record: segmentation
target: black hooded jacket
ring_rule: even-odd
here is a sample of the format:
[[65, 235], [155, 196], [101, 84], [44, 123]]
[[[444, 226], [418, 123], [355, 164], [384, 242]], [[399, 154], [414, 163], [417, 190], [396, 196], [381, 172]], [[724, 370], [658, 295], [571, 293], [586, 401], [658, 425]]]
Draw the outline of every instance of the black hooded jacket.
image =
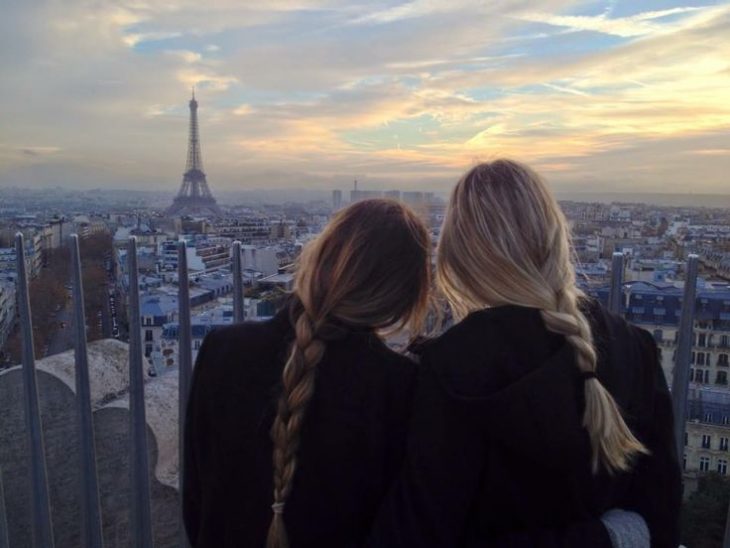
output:
[[592, 325], [598, 356], [598, 376], [617, 401], [630, 428], [651, 451], [651, 456], [639, 456], [631, 473], [612, 475], [590, 473], [590, 442], [581, 422], [584, 406], [584, 383], [575, 364], [574, 352], [563, 336], [547, 331], [538, 310], [516, 306], [504, 306], [476, 312], [421, 349], [421, 365], [415, 398], [410, 437], [402, 474], [384, 503], [371, 536], [371, 546], [556, 548], [611, 547], [609, 538], [598, 517], [613, 507], [640, 512], [649, 526], [653, 548], [675, 548], [679, 542], [678, 524], [681, 493], [681, 475], [674, 447], [671, 403], [654, 340], [648, 332], [635, 327], [591, 302], [586, 310]]
[[[325, 355], [317, 367], [315, 392], [306, 410], [292, 491], [283, 514], [291, 547], [324, 547], [341, 548], [363, 544], [381, 501], [401, 467], [416, 374], [416, 364], [388, 349], [372, 331], [346, 329], [327, 343]], [[272, 514], [273, 485], [271, 428], [281, 387], [282, 371], [294, 333], [285, 308], [272, 320], [258, 323], [248, 322], [214, 331], [205, 338], [196, 362], [185, 426], [185, 466], [183, 478], [184, 523], [192, 546], [199, 548], [263, 548]]]

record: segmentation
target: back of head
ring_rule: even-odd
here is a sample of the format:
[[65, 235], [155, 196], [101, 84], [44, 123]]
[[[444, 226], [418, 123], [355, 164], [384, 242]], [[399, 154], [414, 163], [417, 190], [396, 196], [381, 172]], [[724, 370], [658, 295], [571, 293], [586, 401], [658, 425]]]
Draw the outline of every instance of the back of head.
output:
[[594, 472], [602, 466], [609, 472], [628, 470], [634, 456], [647, 451], [627, 427], [612, 397], [595, 376], [597, 358], [589, 322], [579, 308], [579, 299], [584, 296], [576, 284], [568, 224], [558, 204], [541, 178], [528, 167], [510, 160], [498, 160], [476, 166], [464, 175], [453, 191], [442, 230], [437, 262], [437, 281], [458, 317], [488, 306], [513, 304], [540, 309], [547, 329], [563, 335], [575, 349], [577, 366], [585, 376], [586, 408], [583, 422], [591, 438]]
[[297, 270], [292, 311], [295, 336], [283, 374], [283, 390], [272, 429], [274, 476], [274, 513], [267, 540], [268, 548], [285, 548], [288, 544], [283, 514], [296, 468], [300, 431], [306, 408], [314, 392], [316, 367], [323, 357], [331, 324], [379, 329], [411, 326], [418, 330], [425, 315], [430, 281], [430, 238], [423, 222], [407, 207], [395, 201], [378, 199], [358, 202], [339, 212], [320, 235], [302, 253]]
[[429, 275], [428, 262], [430, 239], [424, 224], [408, 207], [394, 200], [372, 199], [354, 203], [337, 214], [313, 243], [304, 250], [300, 259], [295, 285], [295, 293], [313, 320], [336, 319], [346, 324], [379, 328], [401, 325], [417, 320], [425, 308]]

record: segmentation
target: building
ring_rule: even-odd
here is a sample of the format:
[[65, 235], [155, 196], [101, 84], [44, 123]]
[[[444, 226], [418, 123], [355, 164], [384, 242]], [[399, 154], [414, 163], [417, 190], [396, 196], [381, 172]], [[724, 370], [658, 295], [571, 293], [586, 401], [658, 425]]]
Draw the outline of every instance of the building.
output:
[[190, 272], [203, 272], [207, 273], [223, 269], [229, 268], [230, 264], [230, 242], [226, 242], [210, 240], [195, 243], [195, 247], [190, 250], [194, 253], [188, 253], [188, 267]]
[[363, 200], [370, 199], [381, 198], [383, 194], [381, 191], [373, 190], [352, 190], [350, 193], [350, 203], [354, 203]]
[[332, 205], [333, 211], [335, 211], [339, 210], [342, 206], [342, 191], [340, 190], [333, 190], [332, 193]]
[[73, 229], [72, 224], [63, 218], [54, 218], [49, 223], [49, 227], [50, 237], [46, 246], [46, 248], [57, 249], [65, 242], [65, 238], [72, 233]]
[[[230, 239], [224, 238], [195, 236], [186, 238], [187, 250], [186, 254], [188, 269], [191, 274], [208, 273], [230, 268]], [[161, 271], [177, 271], [177, 240], [166, 240], [161, 243], [158, 248], [160, 267]]]
[[286, 292], [293, 290], [295, 275], [293, 272], [289, 272], [283, 269], [279, 269], [277, 273], [262, 278], [257, 281], [257, 287], [262, 290], [280, 290]]
[[[35, 278], [40, 271], [43, 265], [43, 244], [44, 240], [38, 231], [26, 230], [24, 235], [25, 237], [24, 242], [26, 261], [26, 267], [27, 273], [30, 278]], [[16, 252], [14, 244], [13, 246], [0, 248], [0, 279], [15, 279], [16, 273]]]
[[423, 217], [426, 217], [429, 213], [429, 207], [433, 200], [433, 193], [418, 191], [404, 191], [402, 194], [402, 201]]
[[16, 314], [16, 302], [15, 287], [12, 282], [0, 280], [0, 349], [2, 349], [15, 324]]
[[250, 270], [260, 272], [265, 276], [269, 276], [278, 272], [279, 266], [278, 252], [277, 248], [269, 246], [267, 247], [261, 247], [250, 245], [243, 245], [241, 248], [241, 264], [243, 270]]
[[161, 337], [164, 326], [169, 323], [177, 320], [178, 314], [178, 301], [176, 296], [160, 294], [143, 295], [140, 300], [141, 334], [143, 348], [145, 357], [149, 358], [158, 342]]
[[[699, 474], [713, 471], [725, 475], [729, 458], [728, 441], [730, 437], [730, 386], [728, 380], [730, 369], [730, 286], [726, 283], [708, 283], [698, 280], [689, 377], [688, 418], [683, 459], [686, 480], [694, 481]], [[625, 316], [628, 321], [651, 332], [661, 352], [661, 364], [670, 387], [672, 383], [677, 348], [679, 320], [681, 313], [683, 289], [679, 283], [660, 283], [632, 282], [625, 284], [624, 301]], [[607, 288], [600, 288], [596, 294], [606, 302], [608, 294]]]
[[370, 199], [381, 198], [383, 195], [382, 191], [374, 190], [359, 190], [357, 179], [354, 182], [353, 190], [350, 191], [350, 203], [354, 203], [361, 200]]
[[573, 248], [580, 264], [584, 264], [597, 262], [601, 254], [602, 248], [602, 240], [600, 236], [596, 235], [589, 236], [574, 236], [572, 240]]
[[[191, 317], [191, 355], [194, 363], [203, 340], [212, 329], [233, 324], [233, 313], [232, 306], [216, 308]], [[178, 342], [180, 325], [176, 322], [164, 324], [156, 347], [151, 354], [151, 361], [156, 373], [160, 374], [179, 365], [179, 347]]]
[[270, 220], [268, 218], [259, 216], [251, 216], [233, 221], [229, 221], [223, 224], [216, 225], [215, 230], [219, 236], [228, 238], [240, 241], [245, 244], [257, 244], [268, 243], [271, 238], [272, 229]]
[[295, 237], [296, 233], [296, 227], [295, 222], [280, 220], [271, 224], [270, 237], [272, 241], [284, 240], [289, 241]]

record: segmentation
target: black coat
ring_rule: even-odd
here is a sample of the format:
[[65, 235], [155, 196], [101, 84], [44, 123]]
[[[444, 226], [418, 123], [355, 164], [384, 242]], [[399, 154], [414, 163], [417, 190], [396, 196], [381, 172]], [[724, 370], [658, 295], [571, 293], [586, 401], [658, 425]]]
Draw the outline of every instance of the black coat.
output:
[[[363, 543], [379, 504], [401, 466], [417, 368], [411, 361], [389, 350], [372, 332], [345, 330], [341, 339], [329, 343], [317, 370], [315, 393], [306, 411], [292, 493], [285, 507], [284, 518], [292, 547], [344, 547]], [[205, 339], [196, 362], [185, 428], [185, 467], [183, 479], [184, 522], [193, 547], [263, 547], [272, 514], [272, 446], [270, 431], [281, 386], [282, 371], [293, 333], [288, 317], [282, 312], [269, 322], [241, 324], [212, 332]]]
[[372, 546], [438, 547], [475, 546], [609, 548], [611, 544], [598, 516], [614, 507], [637, 511], [647, 520], [654, 548], [677, 547], [681, 473], [674, 448], [671, 402], [652, 336], [592, 303], [588, 310], [599, 355], [598, 376], [618, 402], [632, 431], [652, 452], [652, 456], [639, 458], [631, 474], [592, 476], [590, 469], [590, 443], [581, 422], [584, 407], [583, 380], [579, 377], [573, 350], [562, 336], [547, 332], [538, 310], [512, 305], [475, 312], [423, 348], [408, 449], [402, 474], [381, 509], [371, 540]]

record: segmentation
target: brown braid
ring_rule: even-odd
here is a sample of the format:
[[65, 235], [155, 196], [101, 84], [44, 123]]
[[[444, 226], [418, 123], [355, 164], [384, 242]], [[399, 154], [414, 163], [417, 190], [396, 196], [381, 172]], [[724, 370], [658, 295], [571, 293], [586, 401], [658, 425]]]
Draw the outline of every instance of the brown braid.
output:
[[426, 311], [430, 281], [429, 258], [430, 238], [423, 222], [404, 205], [388, 200], [367, 200], [358, 202], [339, 212], [318, 237], [304, 249], [298, 261], [290, 318], [295, 334], [282, 376], [282, 390], [271, 432], [273, 447], [273, 515], [266, 542], [267, 548], [288, 548], [289, 541], [283, 516], [297, 470], [298, 453], [303, 422], [315, 389], [316, 370], [324, 355], [327, 342], [340, 337], [351, 327], [363, 327], [374, 330], [410, 326], [416, 328], [421, 325]]
[[299, 446], [301, 429], [307, 406], [314, 392], [316, 366], [324, 355], [325, 345], [323, 341], [315, 337], [314, 324], [305, 311], [301, 310], [295, 322], [295, 339], [292, 345], [291, 352], [283, 373], [283, 391], [279, 399], [277, 414], [272, 427], [271, 434], [274, 447], [273, 457], [274, 473], [274, 502], [272, 506], [274, 513], [267, 537], [267, 548], [287, 548], [289, 544], [283, 520], [283, 510], [291, 490], [292, 481], [297, 465], [297, 451]]

